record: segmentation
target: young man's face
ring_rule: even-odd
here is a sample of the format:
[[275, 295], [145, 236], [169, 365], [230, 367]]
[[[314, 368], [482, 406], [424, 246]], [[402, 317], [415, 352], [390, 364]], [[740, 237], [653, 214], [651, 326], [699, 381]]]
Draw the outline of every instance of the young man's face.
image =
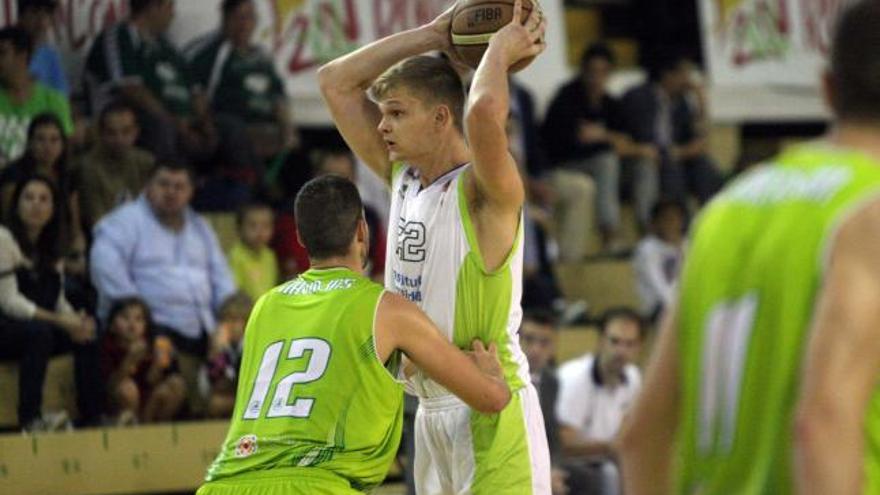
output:
[[603, 92], [607, 86], [613, 67], [609, 60], [601, 57], [594, 57], [585, 62], [583, 69], [583, 76], [584, 81], [591, 91]]
[[48, 9], [28, 9], [19, 15], [19, 23], [22, 28], [29, 32], [36, 41], [42, 41], [51, 28], [53, 12]]
[[229, 13], [225, 19], [224, 26], [224, 31], [226, 36], [234, 45], [245, 46], [249, 44], [251, 40], [257, 24], [257, 18], [255, 6], [252, 2], [248, 1], [241, 4], [233, 11]]
[[7, 81], [16, 74], [27, 70], [27, 54], [16, 51], [12, 43], [5, 41], [0, 43], [0, 80]]
[[175, 13], [175, 0], [160, 0], [150, 7], [149, 16], [151, 28], [154, 33], [159, 34], [164, 33], [169, 28]]
[[655, 222], [655, 226], [658, 236], [665, 241], [675, 244], [680, 242], [683, 238], [684, 226], [684, 217], [682, 212], [677, 208], [665, 208], [658, 216]]
[[431, 156], [442, 144], [442, 140], [438, 139], [440, 127], [436, 119], [438, 112], [437, 106], [424, 102], [416, 97], [412, 92], [402, 88], [397, 88], [390, 91], [388, 95], [378, 104], [383, 118], [378, 125], [378, 129], [385, 143], [391, 162], [400, 161], [411, 162], [427, 156]]
[[600, 359], [615, 373], [621, 371], [624, 366], [635, 362], [638, 357], [641, 347], [641, 339], [639, 323], [629, 318], [617, 317], [608, 322], [604, 334], [601, 338], [599, 347]]
[[100, 133], [101, 142], [105, 149], [115, 156], [122, 156], [133, 148], [137, 139], [139, 130], [134, 112], [129, 111], [122, 111], [118, 112], [113, 112], [106, 115], [101, 126]]
[[543, 324], [532, 320], [524, 320], [519, 333], [521, 346], [527, 357], [531, 371], [535, 373], [541, 372], [549, 363], [555, 354], [556, 332], [552, 325]]

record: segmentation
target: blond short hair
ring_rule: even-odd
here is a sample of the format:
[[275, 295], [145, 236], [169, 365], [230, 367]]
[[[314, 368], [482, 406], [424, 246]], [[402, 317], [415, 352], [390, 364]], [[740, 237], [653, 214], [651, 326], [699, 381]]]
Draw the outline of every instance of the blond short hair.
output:
[[462, 131], [465, 99], [465, 91], [461, 80], [458, 74], [446, 60], [440, 58], [428, 56], [416, 56], [404, 60], [394, 65], [377, 78], [371, 86], [369, 92], [370, 98], [377, 102], [386, 98], [392, 90], [403, 88], [409, 91], [418, 99], [426, 103], [446, 105], [450, 110], [457, 128]]

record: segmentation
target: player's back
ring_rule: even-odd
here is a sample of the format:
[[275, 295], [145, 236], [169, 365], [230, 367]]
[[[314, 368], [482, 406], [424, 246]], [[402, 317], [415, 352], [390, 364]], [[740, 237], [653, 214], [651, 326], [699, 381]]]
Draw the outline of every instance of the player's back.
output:
[[[837, 226], [864, 201], [880, 195], [880, 164], [863, 155], [817, 144], [793, 147], [769, 164], [757, 167], [729, 186], [706, 209], [696, 223], [681, 281], [679, 340], [683, 409], [679, 431], [677, 492], [716, 494], [784, 494], [792, 492], [792, 418], [800, 381], [799, 374], [815, 306]], [[869, 438], [868, 465], [876, 465], [877, 444], [873, 417], [868, 423]], [[880, 490], [875, 468], [868, 468], [868, 485]], [[880, 404], [875, 394], [873, 406]]]
[[285, 477], [289, 480], [314, 475], [340, 478], [357, 490], [366, 490], [382, 482], [391, 464], [399, 443], [402, 421], [402, 385], [394, 379], [400, 354], [395, 353], [387, 367], [381, 363], [375, 349], [373, 324], [383, 288], [362, 276], [344, 268], [308, 270], [296, 279], [271, 290], [259, 300], [247, 325], [236, 403], [230, 429], [219, 456], [208, 472], [207, 481], [245, 481], [266, 476]]

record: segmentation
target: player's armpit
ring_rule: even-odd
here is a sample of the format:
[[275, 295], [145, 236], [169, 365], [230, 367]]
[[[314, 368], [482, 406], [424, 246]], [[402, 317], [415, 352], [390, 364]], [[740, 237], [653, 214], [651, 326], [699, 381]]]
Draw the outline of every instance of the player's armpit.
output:
[[[487, 369], [485, 373], [463, 352], [451, 344], [423, 312], [414, 304], [395, 294], [385, 293], [379, 306], [376, 319], [376, 345], [380, 358], [385, 359], [396, 349], [400, 349], [424, 373], [456, 395], [471, 407], [483, 413], [496, 413], [502, 410], [510, 400], [510, 392], [505, 380], [494, 377], [495, 371]], [[485, 361], [486, 355], [477, 358]]]
[[818, 299], [817, 311], [806, 350], [801, 391], [795, 414], [795, 473], [799, 493], [810, 494], [834, 493], [839, 494], [862, 493], [864, 467], [865, 419], [870, 400], [880, 376], [880, 340], [876, 337], [880, 324], [880, 266], [877, 262], [877, 254], [880, 250], [880, 201], [876, 201], [845, 222], [833, 241], [822, 289]]

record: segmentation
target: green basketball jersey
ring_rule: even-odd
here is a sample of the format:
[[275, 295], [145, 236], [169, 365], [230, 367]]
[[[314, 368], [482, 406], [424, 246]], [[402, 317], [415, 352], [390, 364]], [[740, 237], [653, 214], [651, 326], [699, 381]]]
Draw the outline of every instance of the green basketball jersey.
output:
[[268, 292], [258, 301], [246, 328], [235, 408], [230, 428], [219, 455], [205, 477], [208, 482], [264, 470], [282, 471], [286, 468], [311, 468], [336, 475], [358, 490], [366, 490], [381, 483], [389, 469], [398, 447], [402, 424], [403, 387], [395, 378], [400, 355], [396, 353], [387, 367], [380, 362], [375, 349], [373, 327], [377, 306], [384, 288], [347, 269], [308, 270], [299, 277]]
[[[683, 406], [679, 431], [677, 493], [736, 494], [783, 494], [792, 493], [792, 417], [801, 379], [800, 374], [805, 346], [835, 229], [859, 204], [880, 194], [880, 164], [863, 155], [816, 143], [790, 148], [770, 164], [757, 167], [729, 186], [706, 208], [697, 223], [681, 280], [680, 338], [680, 372], [683, 396]], [[872, 414], [866, 426], [869, 439], [867, 470], [871, 494], [880, 490], [877, 450], [879, 418]], [[875, 393], [872, 410], [880, 404]]]

